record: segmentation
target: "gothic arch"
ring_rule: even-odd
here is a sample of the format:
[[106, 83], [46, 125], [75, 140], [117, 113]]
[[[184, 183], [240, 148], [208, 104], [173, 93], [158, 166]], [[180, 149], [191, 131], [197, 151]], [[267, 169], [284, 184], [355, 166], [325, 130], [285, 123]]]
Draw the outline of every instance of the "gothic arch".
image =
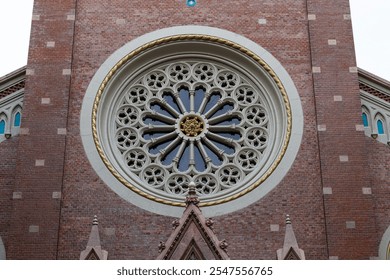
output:
[[9, 125], [8, 123], [8, 119], [7, 115], [3, 112], [1, 112], [0, 115], [0, 135], [4, 136], [5, 133], [7, 133], [8, 125]]
[[[387, 125], [386, 118], [379, 112], [375, 115], [374, 120], [374, 127], [375, 125], [374, 132], [375, 130], [378, 134], [382, 134], [386, 135], [387, 133]], [[382, 128], [382, 132], [381, 129], [380, 130], [378, 123], [381, 122]]]
[[[21, 104], [20, 106], [19, 104], [15, 106], [12, 111], [11, 117], [11, 121], [10, 123], [12, 127], [15, 127], [15, 123], [16, 115], [19, 114], [20, 114], [20, 117], [22, 113], [22, 109]], [[21, 124], [17, 125], [20, 126], [20, 125]]]
[[371, 117], [371, 113], [369, 109], [366, 106], [362, 105], [361, 110], [362, 108], [362, 112], [363, 124], [364, 124], [364, 119], [363, 114], [365, 114], [367, 118], [366, 121], [367, 121], [367, 125], [364, 125], [366, 128], [370, 128], [371, 130], [372, 124]]

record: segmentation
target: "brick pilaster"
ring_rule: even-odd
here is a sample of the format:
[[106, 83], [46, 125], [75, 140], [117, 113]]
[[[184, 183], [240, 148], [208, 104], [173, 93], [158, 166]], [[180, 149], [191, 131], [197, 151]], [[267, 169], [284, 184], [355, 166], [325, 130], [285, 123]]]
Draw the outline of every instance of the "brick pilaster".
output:
[[361, 189], [370, 185], [368, 173], [364, 133], [356, 130], [356, 125], [361, 123], [360, 102], [356, 65], [349, 6], [349, 0], [332, 1], [308, 0], [307, 4], [309, 19], [309, 32], [311, 47], [313, 78], [317, 123], [322, 127], [327, 127], [318, 132], [323, 187], [332, 190], [331, 194], [324, 194], [324, 200], [329, 257], [341, 259], [367, 259], [376, 255], [374, 203], [371, 197], [363, 194]]
[[61, 193], [62, 188], [65, 147], [65, 133], [58, 133], [59, 129], [66, 128], [67, 124], [69, 89], [71, 74], [71, 68], [74, 28], [74, 20], [70, 20], [69, 15], [74, 16], [76, 0], [35, 0], [34, 6], [28, 64], [26, 73], [27, 77], [24, 100], [23, 119], [22, 126], [27, 133], [20, 136], [16, 167], [17, 172], [14, 190], [23, 194], [21, 199], [13, 200], [13, 210], [10, 228], [10, 237], [7, 246], [7, 258], [14, 259], [55, 259], [57, 254], [58, 233], [60, 212], [60, 201], [58, 193]]

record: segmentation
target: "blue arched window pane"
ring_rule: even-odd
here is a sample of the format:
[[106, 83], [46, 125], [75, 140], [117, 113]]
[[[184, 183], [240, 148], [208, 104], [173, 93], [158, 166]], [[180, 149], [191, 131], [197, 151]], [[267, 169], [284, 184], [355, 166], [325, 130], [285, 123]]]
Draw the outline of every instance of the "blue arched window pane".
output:
[[4, 134], [5, 132], [5, 121], [3, 120], [1, 121], [0, 122], [0, 134]]
[[362, 115], [363, 123], [364, 127], [368, 127], [369, 126], [368, 122], [368, 118], [366, 113], [363, 113]]
[[384, 129], [383, 122], [380, 120], [378, 120], [377, 123], [378, 134], [384, 134]]
[[21, 122], [21, 115], [19, 112], [15, 115], [14, 126], [16, 127], [20, 126]]

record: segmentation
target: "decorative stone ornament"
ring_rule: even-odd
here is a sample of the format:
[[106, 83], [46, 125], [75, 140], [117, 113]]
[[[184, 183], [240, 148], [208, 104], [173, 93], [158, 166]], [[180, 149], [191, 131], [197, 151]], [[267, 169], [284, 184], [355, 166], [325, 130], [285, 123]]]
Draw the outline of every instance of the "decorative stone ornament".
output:
[[277, 260], [305, 260], [305, 255], [303, 250], [299, 248], [292, 225], [289, 215], [286, 215], [286, 228], [285, 237], [284, 241], [283, 248], [277, 250]]
[[[232, 41], [211, 34], [225, 35], [226, 31], [205, 27], [180, 27], [154, 33], [139, 40], [144, 43], [135, 48], [123, 47], [129, 52], [119, 59], [103, 77], [104, 69], [115, 61], [116, 54], [99, 70], [87, 91], [82, 110], [81, 127], [84, 145], [92, 165], [105, 182], [119, 194], [139, 206], [157, 213], [179, 216], [180, 211], [162, 206], [185, 206], [183, 201], [188, 193], [188, 184], [194, 181], [196, 195], [201, 197], [201, 205], [206, 212], [212, 211], [211, 216], [241, 208], [262, 196], [282, 178], [292, 163], [298, 150], [302, 134], [301, 107], [295, 87], [283, 72], [281, 77], [256, 53]], [[212, 210], [205, 208], [221, 205], [243, 197], [251, 191], [254, 196], [235, 206]], [[262, 191], [254, 191], [272, 175], [276, 177]], [[167, 36], [167, 34], [185, 31], [208, 31], [200, 34], [187, 33]], [[290, 88], [293, 99], [293, 107], [286, 89], [285, 84]], [[293, 125], [293, 111], [297, 111], [296, 126]], [[140, 196], [161, 206], [152, 206]], [[94, 147], [89, 147], [91, 135]], [[123, 191], [126, 186], [133, 194]], [[288, 147], [292, 138], [295, 145]], [[91, 128], [85, 125], [91, 120]], [[279, 166], [279, 174], [273, 174]], [[97, 150], [99, 158], [94, 157]], [[226, 37], [236, 38], [230, 34]]]
[[98, 227], [98, 223], [97, 216], [94, 216], [94, 220], [93, 220], [91, 232], [89, 238], [86, 249], [80, 253], [80, 260], [107, 260], [108, 256], [108, 252], [104, 250], [102, 250], [101, 245], [99, 232]]
[[205, 218], [200, 208], [198, 207], [199, 201], [195, 191], [195, 185], [192, 181], [189, 186], [189, 192], [186, 198], [186, 207], [180, 219], [174, 221], [175, 226], [174, 230], [166, 242], [160, 241], [158, 248], [159, 255], [156, 259], [161, 260], [226, 260], [230, 258], [227, 252], [228, 244], [224, 238], [221, 242], [216, 236], [211, 227], [213, 223], [210, 219]]

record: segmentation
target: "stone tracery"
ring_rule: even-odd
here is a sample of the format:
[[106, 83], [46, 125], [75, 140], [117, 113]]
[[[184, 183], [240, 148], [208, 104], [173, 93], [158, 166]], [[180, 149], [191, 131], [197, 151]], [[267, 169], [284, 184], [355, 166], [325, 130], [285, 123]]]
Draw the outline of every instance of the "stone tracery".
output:
[[271, 133], [270, 129], [269, 106], [262, 95], [262, 91], [256, 88], [247, 77], [238, 71], [220, 63], [201, 61], [178, 61], [171, 63], [162, 63], [128, 84], [120, 94], [117, 104], [112, 113], [112, 122], [115, 126], [114, 139], [116, 151], [129, 176], [134, 176], [149, 188], [176, 196], [185, 196], [188, 191], [186, 187], [191, 180], [197, 183], [197, 195], [208, 196], [237, 188], [254, 176], [257, 170], [261, 169], [263, 156], [266, 152]]

